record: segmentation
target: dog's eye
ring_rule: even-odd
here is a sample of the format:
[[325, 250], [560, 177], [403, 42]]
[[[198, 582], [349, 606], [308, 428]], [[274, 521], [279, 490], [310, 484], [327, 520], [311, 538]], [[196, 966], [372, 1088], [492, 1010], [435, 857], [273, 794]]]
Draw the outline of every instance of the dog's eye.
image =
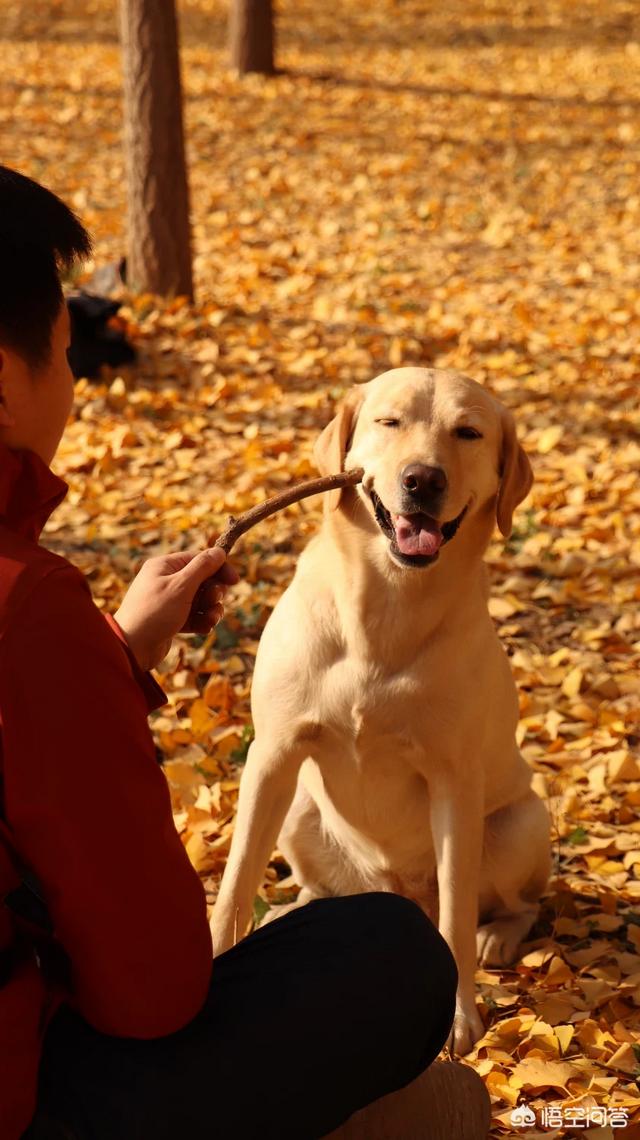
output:
[[455, 429], [455, 434], [458, 438], [466, 440], [474, 440], [483, 438], [481, 433], [476, 429], [470, 426], [460, 426]]
[[393, 418], [381, 418], [374, 421], [384, 426], [393, 427], [398, 426], [400, 420]]

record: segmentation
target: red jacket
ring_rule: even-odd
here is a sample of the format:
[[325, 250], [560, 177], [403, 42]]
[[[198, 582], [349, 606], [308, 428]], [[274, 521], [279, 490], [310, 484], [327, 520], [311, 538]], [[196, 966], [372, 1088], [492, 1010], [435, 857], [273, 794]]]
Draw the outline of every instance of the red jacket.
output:
[[[85, 579], [69, 563], [36, 544], [42, 525], [67, 492], [66, 486], [33, 452], [12, 451], [0, 444], [0, 1071], [0, 1138], [17, 1140], [33, 1116], [41, 1038], [51, 1012], [64, 997], [98, 1030], [114, 1035], [149, 1038], [173, 1032], [191, 1019], [204, 1002], [211, 974], [212, 953], [204, 892], [174, 829], [166, 783], [156, 760], [146, 712], [164, 702], [164, 696], [149, 674], [141, 674], [113, 619], [105, 619], [94, 605]], [[68, 956], [69, 981], [65, 989], [45, 977], [23, 924], [2, 900], [19, 883], [20, 864], [36, 875], [52, 920], [55, 940]]]

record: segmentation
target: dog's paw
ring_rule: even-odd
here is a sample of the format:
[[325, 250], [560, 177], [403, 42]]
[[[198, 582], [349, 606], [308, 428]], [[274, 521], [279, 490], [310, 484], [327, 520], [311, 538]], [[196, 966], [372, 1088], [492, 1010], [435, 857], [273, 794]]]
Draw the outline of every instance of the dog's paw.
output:
[[497, 968], [506, 966], [514, 962], [518, 955], [519, 946], [531, 923], [531, 918], [520, 915], [499, 919], [480, 927], [477, 932], [477, 938], [476, 942], [478, 963], [481, 967]]
[[456, 1006], [454, 1021], [448, 1044], [452, 1055], [464, 1056], [470, 1052], [477, 1041], [484, 1035], [485, 1029], [474, 1001], [464, 1002], [459, 1000]]

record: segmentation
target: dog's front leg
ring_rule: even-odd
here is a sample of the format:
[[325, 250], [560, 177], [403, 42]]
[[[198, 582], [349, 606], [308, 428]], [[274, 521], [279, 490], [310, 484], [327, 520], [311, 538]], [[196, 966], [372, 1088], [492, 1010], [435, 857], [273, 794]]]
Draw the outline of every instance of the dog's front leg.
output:
[[431, 824], [436, 854], [439, 901], [439, 929], [453, 953], [459, 974], [455, 1017], [452, 1038], [453, 1049], [460, 1054], [468, 1053], [484, 1031], [475, 1001], [476, 936], [478, 920], [479, 884], [483, 837], [483, 796], [480, 781], [471, 774], [454, 768], [445, 774], [441, 773], [436, 786], [431, 788]]
[[214, 955], [219, 954], [233, 946], [245, 933], [251, 915], [254, 898], [295, 791], [298, 770], [304, 757], [303, 751], [293, 748], [288, 750], [254, 740], [250, 747], [240, 786], [238, 809], [230, 853], [211, 920]]

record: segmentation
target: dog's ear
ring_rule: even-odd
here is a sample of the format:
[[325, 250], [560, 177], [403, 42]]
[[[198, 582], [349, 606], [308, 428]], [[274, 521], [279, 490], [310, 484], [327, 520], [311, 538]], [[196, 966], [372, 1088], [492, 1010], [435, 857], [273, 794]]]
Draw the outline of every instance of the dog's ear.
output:
[[[322, 475], [331, 475], [342, 471], [345, 458], [363, 398], [363, 392], [355, 388], [350, 390], [341, 402], [334, 417], [324, 429], [316, 441], [313, 453], [315, 463]], [[325, 493], [329, 510], [335, 510], [339, 506], [342, 490], [339, 488]]]
[[510, 411], [503, 409], [501, 418], [502, 430], [502, 441], [500, 475], [501, 479], [498, 494], [496, 513], [498, 526], [503, 536], [509, 537], [512, 529], [512, 516], [516, 507], [528, 494], [533, 482], [533, 472], [528, 458], [517, 438], [515, 421]]

